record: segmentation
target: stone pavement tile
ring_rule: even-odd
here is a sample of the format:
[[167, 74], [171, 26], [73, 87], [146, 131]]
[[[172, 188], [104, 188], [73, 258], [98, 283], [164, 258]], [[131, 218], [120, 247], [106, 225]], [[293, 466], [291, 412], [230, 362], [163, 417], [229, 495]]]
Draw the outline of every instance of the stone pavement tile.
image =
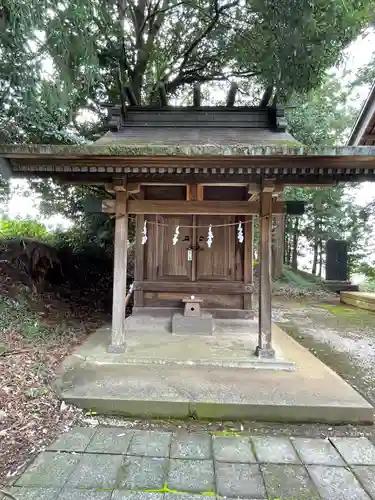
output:
[[208, 496], [203, 495], [199, 494], [184, 494], [182, 498], [181, 495], [182, 494], [166, 493], [164, 496], [164, 500], [213, 500], [214, 497], [212, 495]]
[[287, 500], [291, 499], [296, 500], [316, 500], [320, 498], [318, 493], [313, 484], [305, 468], [301, 465], [290, 465], [262, 464], [261, 469], [265, 483], [268, 496], [272, 499], [275, 498], [282, 500]]
[[375, 465], [375, 447], [366, 437], [346, 437], [344, 438], [331, 438], [330, 440], [337, 449], [344, 459], [349, 465]]
[[68, 479], [66, 486], [68, 488], [113, 488], [116, 486], [116, 481], [123, 459], [122, 455], [110, 455], [101, 454], [97, 455], [91, 454], [84, 454], [78, 465]]
[[181, 492], [194, 492], [198, 493], [211, 492], [214, 490], [214, 470], [212, 460], [200, 460], [178, 459], [171, 459], [169, 465], [169, 471], [167, 480], [167, 484], [169, 489]]
[[247, 463], [231, 463], [215, 462], [217, 494], [222, 496], [235, 497], [241, 497], [251, 499], [266, 498], [266, 493], [263, 480], [260, 471], [259, 465], [251, 465]]
[[[28, 488], [20, 487], [14, 487], [10, 488], [3, 488], [14, 496], [18, 500], [57, 500], [60, 488], [42, 488], [26, 487]], [[10, 497], [2, 496], [0, 492], [0, 500], [9, 500]]]
[[353, 466], [352, 470], [356, 476], [359, 481], [372, 498], [375, 498], [375, 466]]
[[172, 437], [170, 456], [172, 458], [207, 459], [212, 458], [212, 449], [211, 436], [206, 433], [190, 433], [185, 432], [181, 433], [175, 433]]
[[213, 455], [215, 460], [225, 462], [256, 463], [256, 460], [253, 454], [249, 438], [233, 437], [217, 437], [213, 436]]
[[278, 437], [256, 436], [251, 438], [254, 445], [255, 453], [259, 461], [265, 463], [273, 463], [286, 464], [290, 463], [299, 465], [300, 461], [291, 443], [287, 437]]
[[58, 451], [73, 452], [83, 452], [86, 448], [96, 431], [96, 429], [76, 426], [74, 427], [68, 432], [62, 434], [49, 446], [48, 450]]
[[333, 446], [328, 439], [302, 438], [291, 438], [291, 441], [296, 449], [303, 463], [310, 465], [319, 465], [344, 466], [345, 464], [338, 452]]
[[[139, 492], [134, 492], [123, 490], [114, 490], [111, 500], [164, 500], [164, 493], [149, 492], [145, 492], [137, 491]], [[189, 500], [184, 496], [183, 500]]]
[[320, 495], [323, 500], [370, 500], [370, 498], [350, 470], [344, 467], [332, 467], [316, 465], [307, 466], [308, 471]]
[[162, 489], [167, 478], [168, 463], [168, 459], [164, 458], [141, 457], [129, 456], [125, 458], [119, 474], [119, 489]]
[[112, 496], [112, 489], [105, 491], [92, 490], [84, 489], [86, 490], [74, 489], [70, 489], [64, 488], [56, 500], [111, 500]]
[[126, 430], [120, 427], [115, 427], [113, 428], [99, 428], [85, 451], [88, 453], [96, 453], [119, 454], [126, 454], [128, 450], [130, 442], [135, 431], [130, 430]]
[[165, 457], [169, 457], [171, 438], [172, 434], [168, 432], [150, 431], [135, 430], [128, 451], [128, 455], [155, 457], [163, 458]]
[[16, 482], [16, 486], [32, 486], [57, 487], [62, 487], [78, 463], [82, 455], [78, 454], [51, 452], [47, 451], [40, 454], [36, 459], [26, 470]]

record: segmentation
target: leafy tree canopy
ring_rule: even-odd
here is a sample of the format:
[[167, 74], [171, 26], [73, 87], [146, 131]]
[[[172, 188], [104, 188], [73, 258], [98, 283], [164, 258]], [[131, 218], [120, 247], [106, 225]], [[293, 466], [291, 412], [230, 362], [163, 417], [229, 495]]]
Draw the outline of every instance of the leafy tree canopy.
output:
[[4, 0], [0, 12], [0, 61], [3, 82], [0, 87], [6, 93], [12, 89], [8, 100], [26, 103], [34, 108], [34, 127], [40, 128], [51, 118], [50, 125], [60, 130], [59, 123], [74, 123], [79, 109], [85, 108], [100, 114], [102, 102], [119, 102], [125, 85], [138, 103], [158, 102], [158, 85], [163, 82], [168, 93], [177, 96], [184, 86], [196, 82], [210, 82], [235, 78], [254, 79], [266, 85], [274, 85], [285, 98], [293, 91], [304, 92], [318, 84], [327, 68], [335, 64], [343, 50], [368, 23], [375, 5], [375, 0], [114, 0], [81, 0], [77, 2], [66, 0]]

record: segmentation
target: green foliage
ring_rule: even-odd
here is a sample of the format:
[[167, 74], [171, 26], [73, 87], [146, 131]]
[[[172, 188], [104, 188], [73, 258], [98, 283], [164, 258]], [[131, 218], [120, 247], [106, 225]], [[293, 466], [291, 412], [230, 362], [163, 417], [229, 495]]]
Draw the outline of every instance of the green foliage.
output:
[[1, 296], [0, 297], [0, 331], [4, 331], [9, 329], [18, 330], [26, 341], [31, 341], [54, 334], [53, 328], [46, 326], [40, 319], [36, 313], [32, 311], [28, 303], [24, 299], [20, 298], [16, 300]]
[[351, 88], [343, 85], [338, 77], [330, 74], [325, 76], [322, 84], [307, 94], [296, 94], [290, 99], [296, 107], [287, 114], [288, 129], [293, 136], [303, 144], [310, 146], [329, 145], [340, 145], [345, 144], [347, 136], [358, 112], [358, 111], [350, 102], [350, 98]]
[[282, 283], [287, 283], [291, 286], [296, 288], [307, 289], [316, 289], [318, 285], [318, 281], [311, 278], [314, 278], [305, 275], [298, 271], [295, 271], [288, 266], [284, 266], [282, 275], [279, 281]]
[[[320, 83], [326, 69], [336, 63], [342, 51], [370, 21], [374, 0], [337, 0], [312, 2], [305, 0], [255, 0], [243, 3], [238, 0], [219, 3], [215, 0], [156, 0], [135, 2], [94, 0], [82, 0], [78, 2], [65, 2], [26, 0], [21, 3], [15, 0], [4, 0], [3, 7], [1, 47], [8, 75], [13, 56], [21, 71], [18, 80], [28, 82], [29, 93], [20, 92], [21, 97], [28, 98], [37, 116], [40, 103], [49, 105], [59, 123], [73, 122], [77, 129], [77, 112], [84, 107], [100, 115], [100, 101], [120, 102], [121, 85], [129, 85], [138, 102], [157, 102], [159, 98], [157, 87], [159, 82], [164, 82], [168, 93], [173, 95], [196, 81], [204, 83], [233, 78], [253, 79], [268, 85], [273, 84], [285, 98], [293, 91], [306, 91]], [[43, 76], [43, 61], [48, 61], [48, 78]]]
[[0, 220], [0, 239], [17, 238], [29, 238], [41, 240], [51, 242], [53, 239], [53, 234], [47, 230], [44, 225], [34, 220], [28, 219], [14, 219], [4, 218]]

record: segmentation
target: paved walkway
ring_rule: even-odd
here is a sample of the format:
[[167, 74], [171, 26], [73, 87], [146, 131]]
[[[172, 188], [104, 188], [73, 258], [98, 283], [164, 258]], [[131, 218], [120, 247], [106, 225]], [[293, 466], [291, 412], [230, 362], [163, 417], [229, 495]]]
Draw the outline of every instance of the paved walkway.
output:
[[366, 437], [319, 439], [214, 434], [204, 433], [176, 433], [101, 427], [96, 429], [77, 427], [63, 435], [35, 460], [9, 490], [19, 500], [178, 500], [184, 492], [183, 500], [210, 500], [214, 497], [257, 499], [309, 500], [322, 498], [332, 500], [362, 500], [375, 499], [375, 448]]

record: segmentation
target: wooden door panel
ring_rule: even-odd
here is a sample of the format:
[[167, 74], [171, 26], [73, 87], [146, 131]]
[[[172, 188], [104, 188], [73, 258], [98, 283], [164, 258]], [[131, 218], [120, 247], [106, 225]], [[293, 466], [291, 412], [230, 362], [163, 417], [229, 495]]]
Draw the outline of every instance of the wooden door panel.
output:
[[214, 227], [212, 230], [214, 238], [211, 248], [208, 247], [207, 242], [208, 228], [209, 224], [215, 225], [220, 224], [229, 224], [236, 219], [232, 216], [197, 216], [197, 226], [207, 225], [207, 228], [197, 228], [197, 246], [200, 248], [196, 251], [197, 267], [197, 280], [203, 280], [226, 281], [235, 280], [235, 226], [219, 227]]
[[172, 241], [177, 226], [186, 225], [192, 226], [192, 216], [164, 216], [158, 215], [159, 225], [158, 224], [157, 258], [157, 279], [162, 280], [175, 280], [180, 281], [192, 279], [192, 261], [188, 261], [188, 249], [192, 244], [192, 236], [193, 232], [192, 228], [180, 228], [179, 236], [179, 240], [177, 244], [173, 245]]

